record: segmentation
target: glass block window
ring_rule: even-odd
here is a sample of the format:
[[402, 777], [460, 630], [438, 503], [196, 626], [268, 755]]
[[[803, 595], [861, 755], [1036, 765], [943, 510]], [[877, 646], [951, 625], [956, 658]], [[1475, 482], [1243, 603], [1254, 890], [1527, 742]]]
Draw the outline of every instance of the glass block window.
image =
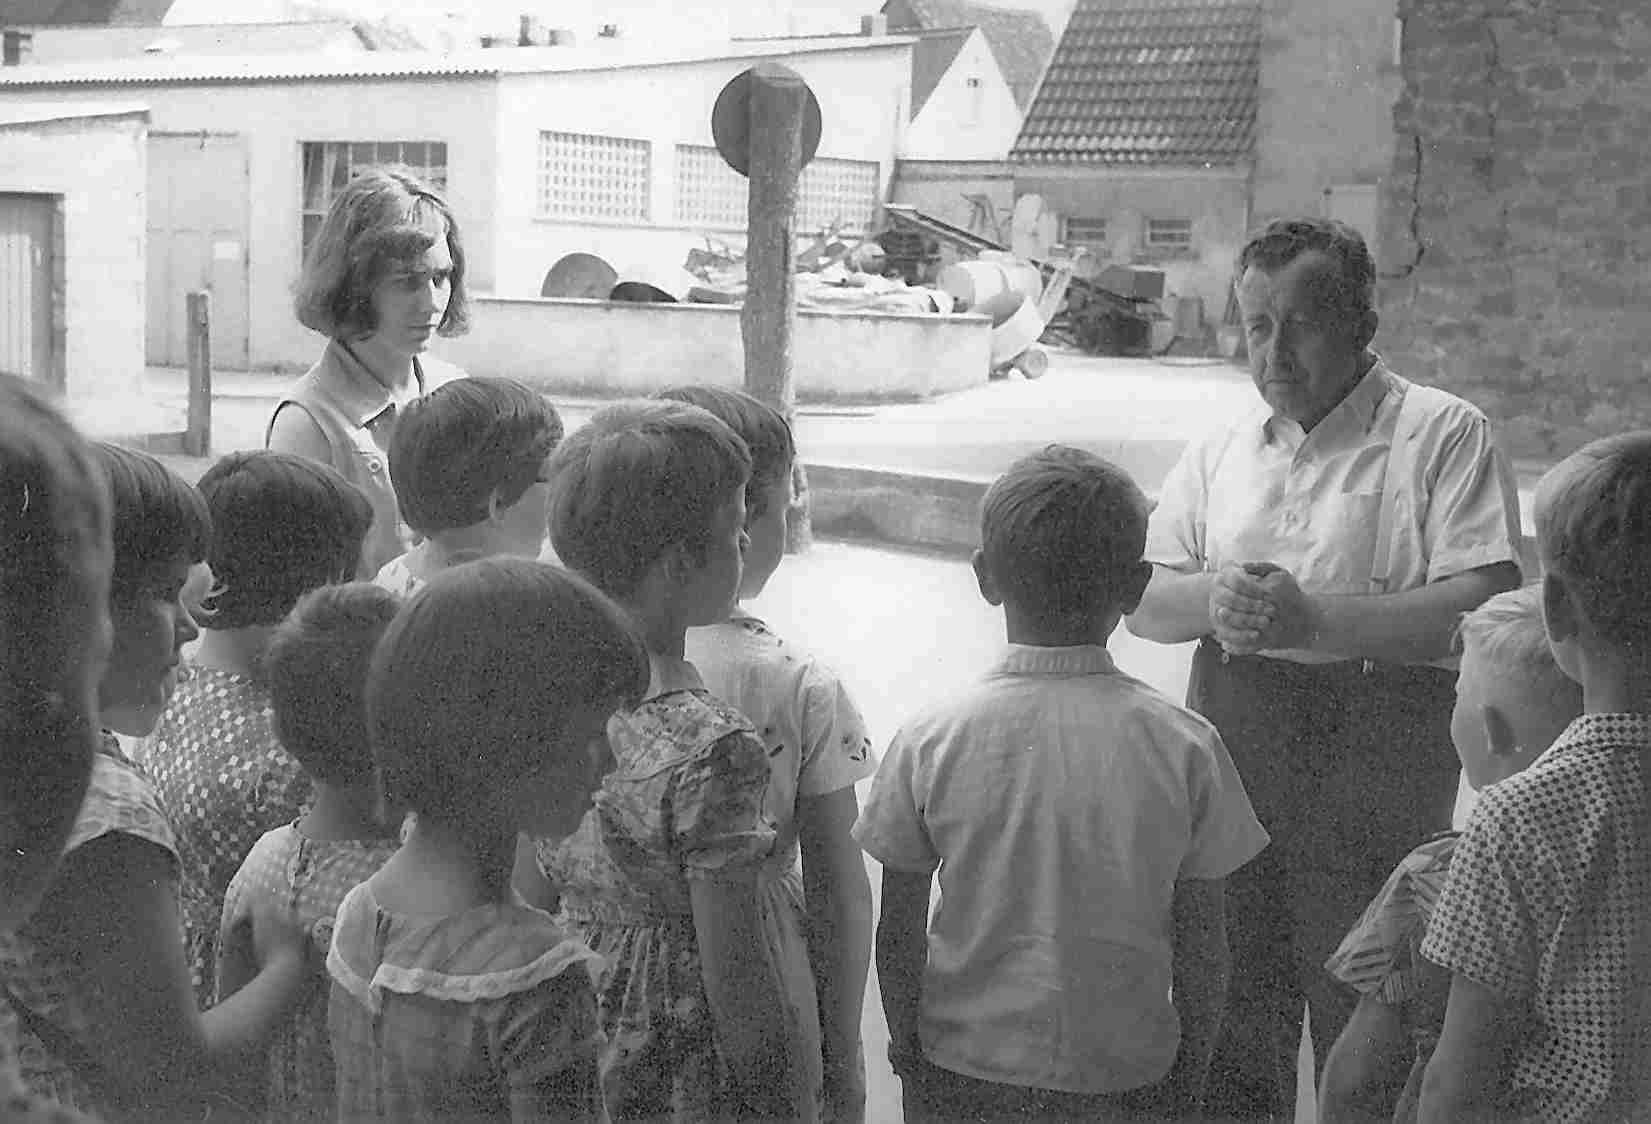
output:
[[301, 206], [303, 248], [306, 252], [335, 197], [358, 172], [374, 166], [399, 165], [407, 168], [438, 190], [445, 190], [447, 183], [447, 144], [433, 141], [366, 141], [362, 142], [301, 142], [302, 189]]
[[1190, 219], [1149, 219], [1147, 223], [1146, 238], [1146, 248], [1151, 251], [1180, 254], [1189, 253], [1192, 248], [1192, 224]]
[[1061, 231], [1061, 243], [1071, 249], [1086, 248], [1094, 255], [1106, 255], [1109, 249], [1108, 236], [1108, 221], [1104, 218], [1067, 217], [1063, 219]]
[[[839, 222], [844, 233], [862, 233], [871, 227], [879, 202], [880, 168], [877, 162], [818, 158], [804, 168], [799, 185], [799, 202], [796, 223], [799, 232], [816, 232]], [[677, 145], [675, 220], [684, 225], [741, 231], [747, 227], [748, 181], [728, 166], [714, 146]]]
[[651, 143], [644, 140], [610, 136], [545, 131], [540, 133], [538, 179], [538, 212], [541, 217], [622, 222], [648, 222], [650, 215], [651, 168]]

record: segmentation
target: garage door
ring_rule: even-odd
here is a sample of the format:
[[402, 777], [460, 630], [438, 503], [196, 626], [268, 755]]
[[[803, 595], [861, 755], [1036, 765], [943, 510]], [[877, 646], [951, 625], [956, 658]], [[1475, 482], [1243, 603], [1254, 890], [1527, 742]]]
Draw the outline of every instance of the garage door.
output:
[[53, 359], [52, 302], [52, 233], [55, 202], [52, 196], [0, 194], [0, 371], [43, 382], [57, 383], [57, 373]]
[[245, 369], [248, 359], [248, 258], [247, 239], [249, 196], [248, 161], [243, 138], [237, 134], [152, 134], [149, 139], [147, 349], [150, 364], [180, 366], [187, 362], [186, 302], [189, 291], [204, 290], [212, 292], [212, 347], [214, 364], [225, 368]]

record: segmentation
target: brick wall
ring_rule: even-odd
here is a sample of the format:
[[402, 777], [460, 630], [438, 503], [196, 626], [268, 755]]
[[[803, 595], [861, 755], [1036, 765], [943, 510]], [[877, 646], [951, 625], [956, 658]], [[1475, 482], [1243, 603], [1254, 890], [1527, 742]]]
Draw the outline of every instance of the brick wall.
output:
[[1606, 0], [1401, 0], [1403, 91], [1395, 107], [1396, 152], [1382, 199], [1382, 328], [1377, 345], [1402, 373], [1460, 392], [1493, 415], [1513, 455], [1551, 459], [1598, 435], [1651, 425], [1651, 90], [1651, 5]]
[[[1264, 4], [1255, 159], [1253, 218], [1256, 225], [1283, 215], [1319, 214], [1334, 210], [1327, 193], [1347, 185], [1377, 185], [1389, 172], [1393, 144], [1391, 107], [1400, 89], [1394, 46], [1397, 0], [1270, 0]], [[1374, 241], [1375, 229], [1362, 231]]]

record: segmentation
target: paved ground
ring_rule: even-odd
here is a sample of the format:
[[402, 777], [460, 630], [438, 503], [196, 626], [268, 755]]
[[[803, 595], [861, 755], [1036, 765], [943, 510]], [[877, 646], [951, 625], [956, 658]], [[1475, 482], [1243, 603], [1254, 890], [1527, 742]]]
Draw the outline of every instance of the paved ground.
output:
[[[1254, 401], [1247, 375], [1223, 363], [1105, 358], [1058, 354], [1047, 376], [1033, 383], [1015, 377], [923, 403], [853, 407], [803, 405], [797, 421], [798, 443], [810, 461], [893, 468], [926, 473], [995, 476], [1016, 457], [1056, 440], [1079, 444], [1118, 461], [1148, 490], [1155, 489], [1187, 440]], [[215, 377], [214, 448], [218, 453], [260, 446], [271, 408], [290, 376], [221, 372]], [[181, 369], [151, 368], [144, 383], [156, 408], [141, 419], [149, 428], [182, 429], [187, 382]], [[93, 433], [125, 434], [139, 417], [124, 404], [113, 417], [88, 408], [79, 412], [83, 424]], [[599, 403], [551, 395], [570, 427], [582, 422]]]

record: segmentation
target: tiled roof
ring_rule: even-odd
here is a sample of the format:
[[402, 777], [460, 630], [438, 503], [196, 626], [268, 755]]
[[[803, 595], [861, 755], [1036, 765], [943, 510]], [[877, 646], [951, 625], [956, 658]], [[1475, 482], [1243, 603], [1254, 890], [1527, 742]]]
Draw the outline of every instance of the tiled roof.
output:
[[915, 119], [942, 78], [974, 31], [973, 27], [922, 34], [914, 46], [910, 118]]
[[[977, 26], [983, 31], [1020, 110], [1027, 109], [1055, 45], [1054, 36], [1043, 16], [1038, 11], [1004, 8], [968, 0], [887, 0], [882, 9], [889, 18], [890, 31], [913, 29], [950, 29]], [[909, 11], [910, 23], [905, 17]]]
[[1147, 166], [1234, 165], [1251, 157], [1259, 94], [1262, 0], [1079, 0], [1010, 155], [1016, 162]]

